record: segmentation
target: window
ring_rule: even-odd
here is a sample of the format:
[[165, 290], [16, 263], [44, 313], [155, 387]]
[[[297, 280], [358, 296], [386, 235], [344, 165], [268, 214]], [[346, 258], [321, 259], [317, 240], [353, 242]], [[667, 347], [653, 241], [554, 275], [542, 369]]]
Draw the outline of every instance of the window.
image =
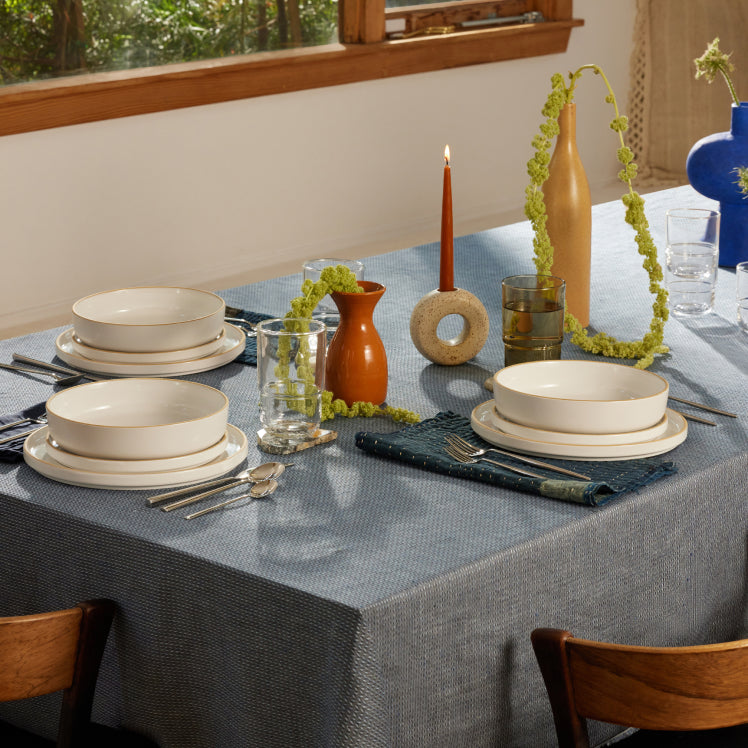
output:
[[[0, 87], [0, 135], [239, 99], [503, 60], [564, 52], [572, 28], [584, 23], [572, 17], [572, 0], [483, 0], [386, 8], [384, 0], [339, 0], [338, 43], [147, 68], [92, 74]], [[522, 22], [515, 17], [527, 13], [542, 13], [543, 21]]]
[[71, 75], [155, 66], [330, 43], [337, 40], [338, 0], [53, 0], [4, 0], [0, 5], [0, 85]]

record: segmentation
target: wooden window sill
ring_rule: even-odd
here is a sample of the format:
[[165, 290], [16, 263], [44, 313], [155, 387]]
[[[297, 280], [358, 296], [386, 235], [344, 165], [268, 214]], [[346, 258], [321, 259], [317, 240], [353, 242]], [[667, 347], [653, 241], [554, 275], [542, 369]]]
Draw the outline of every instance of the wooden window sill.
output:
[[565, 52], [572, 27], [584, 24], [579, 18], [543, 23], [461, 31], [436, 37], [422, 37], [363, 44], [338, 44], [167, 66], [157, 68], [94, 74], [0, 88], [0, 136], [207, 104], [478, 64]]

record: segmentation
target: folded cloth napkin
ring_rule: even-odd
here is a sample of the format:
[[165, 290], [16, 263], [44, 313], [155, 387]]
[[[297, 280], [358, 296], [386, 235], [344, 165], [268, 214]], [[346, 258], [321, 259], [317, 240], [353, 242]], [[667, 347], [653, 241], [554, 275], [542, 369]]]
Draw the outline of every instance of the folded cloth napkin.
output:
[[[276, 318], [271, 315], [243, 310], [239, 308], [226, 306], [226, 316], [229, 317], [243, 319], [255, 324], [264, 320]], [[246, 340], [245, 351], [234, 360], [248, 365], [257, 366], [257, 360], [256, 335], [248, 335]], [[328, 330], [327, 337], [328, 344], [336, 330]], [[233, 323], [240, 327], [244, 327], [239, 323]]]
[[[26, 436], [19, 436], [18, 438], [0, 445], [0, 461], [9, 462], [17, 462], [23, 460], [23, 446]], [[40, 403], [17, 413], [0, 416], [0, 426], [25, 418], [36, 418], [45, 412], [46, 403]], [[39, 425], [34, 423], [25, 422], [11, 428], [0, 431], [0, 439], [12, 436], [15, 434], [23, 434], [31, 430], [39, 427]]]
[[[519, 475], [485, 462], [465, 464], [454, 461], [444, 450], [445, 438], [448, 434], [456, 434], [479, 446], [487, 448], [493, 446], [480, 438], [472, 429], [468, 418], [451, 412], [441, 412], [434, 417], [392, 433], [359, 432], [356, 436], [356, 446], [365, 451], [410, 463], [427, 470], [472, 479], [557, 499], [593, 506], [600, 506], [613, 498], [642, 487], [658, 479], [676, 473], [677, 469], [673, 462], [664, 462], [651, 458], [604, 462], [581, 462], [540, 457], [536, 458], [591, 476], [591, 481], [567, 479], [560, 475], [543, 480]], [[502, 461], [542, 473], [544, 469], [533, 467], [504, 456], [488, 455]]]
[[[226, 316], [236, 318], [243, 319], [254, 324], [264, 320], [275, 318], [271, 315], [249, 311], [238, 308], [226, 306]], [[245, 349], [246, 350], [235, 359], [236, 362], [253, 366], [257, 366], [257, 358], [256, 335], [247, 335]], [[247, 332], [243, 325], [237, 323], [237, 326]]]

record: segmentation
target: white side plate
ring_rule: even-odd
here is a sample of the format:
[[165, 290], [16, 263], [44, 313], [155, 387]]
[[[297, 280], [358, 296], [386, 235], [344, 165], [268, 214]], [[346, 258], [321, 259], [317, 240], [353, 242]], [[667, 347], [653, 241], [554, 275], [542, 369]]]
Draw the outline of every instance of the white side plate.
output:
[[619, 445], [646, 442], [662, 435], [667, 431], [669, 423], [667, 414], [654, 426], [638, 431], [609, 434], [602, 434], [572, 433], [542, 430], [516, 423], [502, 417], [495, 407], [494, 417], [496, 426], [507, 434], [536, 441], [548, 441], [561, 444], [585, 446], [608, 445]]
[[59, 335], [55, 344], [57, 356], [66, 363], [78, 370], [99, 374], [128, 377], [141, 376], [174, 376], [187, 375], [215, 369], [232, 361], [245, 351], [245, 333], [233, 324], [225, 323], [220, 347], [212, 354], [191, 360], [179, 362], [139, 363], [126, 363], [94, 360], [81, 356], [74, 351], [72, 343], [73, 328], [68, 329]]
[[71, 347], [73, 352], [85, 358], [101, 362], [109, 362], [122, 364], [139, 363], [175, 363], [193, 360], [215, 353], [221, 346], [225, 332], [223, 329], [216, 339], [195, 347], [161, 352], [124, 352], [101, 349], [87, 345], [77, 338], [74, 333], [71, 337]]
[[227, 431], [227, 444], [225, 450], [216, 458], [207, 464], [185, 469], [146, 473], [101, 473], [66, 467], [53, 458], [48, 447], [48, 427], [42, 427], [29, 436], [24, 443], [24, 459], [27, 465], [46, 477], [59, 482], [77, 486], [118, 490], [123, 489], [151, 489], [186, 485], [218, 477], [232, 470], [244, 460], [248, 451], [248, 441], [246, 435], [239, 429], [229, 424]]
[[683, 442], [687, 436], [687, 422], [683, 416], [667, 408], [666, 414], [668, 421], [666, 430], [661, 436], [648, 441], [618, 445], [572, 445], [524, 438], [508, 434], [499, 427], [496, 418], [493, 399], [476, 406], [471, 415], [471, 426], [478, 435], [491, 444], [518, 452], [547, 457], [555, 457], [587, 461], [608, 461], [634, 459], [654, 456], [670, 451]]

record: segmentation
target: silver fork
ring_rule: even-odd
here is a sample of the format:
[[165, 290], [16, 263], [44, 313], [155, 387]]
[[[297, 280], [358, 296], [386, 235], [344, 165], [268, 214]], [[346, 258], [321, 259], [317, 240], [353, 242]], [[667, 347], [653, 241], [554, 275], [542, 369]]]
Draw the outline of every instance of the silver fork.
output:
[[522, 468], [492, 460], [484, 457], [472, 458], [454, 447], [447, 445], [444, 449], [447, 454], [454, 459], [459, 462], [467, 464], [475, 464], [480, 461], [484, 461], [495, 465], [516, 473], [526, 476], [543, 479], [547, 479], [547, 477]]
[[510, 457], [519, 461], [586, 481], [592, 480], [589, 476], [538, 460], [514, 453], [493, 448], [482, 449], [477, 447], [461, 437], [454, 434], [450, 434], [445, 437], [448, 444], [462, 453], [467, 457], [475, 458], [479, 458], [491, 451], [502, 455]]
[[256, 336], [256, 324], [242, 318], [225, 316], [225, 321], [235, 325], [243, 326], [249, 328], [244, 330], [245, 334], [249, 337]]
[[23, 418], [7, 424], [0, 425], [0, 432], [4, 431], [25, 423], [30, 423], [47, 424], [47, 415], [45, 411], [39, 415], [40, 416]]
[[[32, 434], [48, 422], [47, 421], [46, 414], [33, 419], [27, 419], [30, 423], [39, 424], [31, 429], [23, 432], [14, 434], [0, 438], [0, 445], [7, 444], [28, 436]], [[23, 424], [23, 421], [19, 422]]]

